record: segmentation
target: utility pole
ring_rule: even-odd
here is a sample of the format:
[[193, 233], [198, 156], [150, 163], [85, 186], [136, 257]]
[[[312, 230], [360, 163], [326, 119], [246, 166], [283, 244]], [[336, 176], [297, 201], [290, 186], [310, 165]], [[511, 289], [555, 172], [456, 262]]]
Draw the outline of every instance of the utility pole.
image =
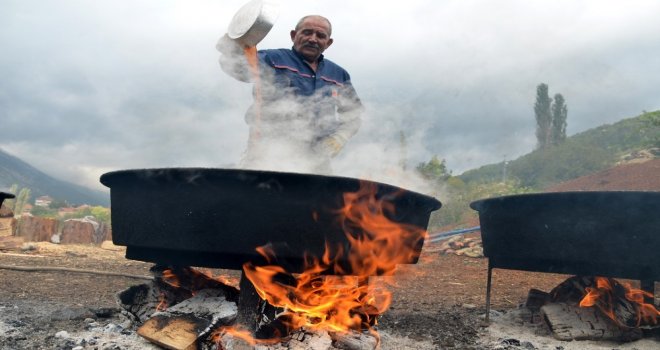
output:
[[505, 183], [506, 183], [507, 177], [507, 169], [508, 162], [506, 159], [506, 154], [504, 157], [503, 163], [502, 178], [502, 182]]

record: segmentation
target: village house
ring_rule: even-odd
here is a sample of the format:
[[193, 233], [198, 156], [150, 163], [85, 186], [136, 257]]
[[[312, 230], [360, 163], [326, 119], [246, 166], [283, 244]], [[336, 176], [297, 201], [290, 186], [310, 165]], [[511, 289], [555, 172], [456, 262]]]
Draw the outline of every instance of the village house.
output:
[[35, 199], [35, 206], [46, 207], [47, 207], [52, 203], [53, 199], [49, 196], [41, 196]]

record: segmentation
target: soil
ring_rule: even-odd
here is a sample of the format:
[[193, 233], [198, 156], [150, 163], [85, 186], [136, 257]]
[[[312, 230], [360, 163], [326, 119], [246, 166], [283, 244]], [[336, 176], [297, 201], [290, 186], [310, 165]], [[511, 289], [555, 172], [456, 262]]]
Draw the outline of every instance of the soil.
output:
[[[549, 291], [570, 276], [497, 269], [493, 271], [491, 304], [493, 324], [484, 324], [487, 269], [487, 259], [452, 255], [441, 255], [437, 249], [438, 243], [425, 246], [419, 262], [414, 265], [401, 265], [392, 279], [395, 283], [391, 288], [393, 295], [392, 306], [380, 317], [378, 329], [383, 333], [381, 349], [641, 349], [660, 349], [660, 337], [657, 333], [637, 342], [621, 344], [602, 342], [564, 342], [554, 339], [547, 332], [523, 326], [524, 322], [512, 317], [525, 301], [530, 288]], [[146, 282], [138, 278], [60, 271], [43, 271], [29, 272], [0, 268], [0, 349], [158, 349], [135, 334], [135, 324], [124, 316], [115, 300], [115, 295], [126, 288]], [[62, 245], [43, 243], [31, 243], [20, 250], [0, 252], [0, 266], [45, 266], [116, 272], [148, 277], [153, 264], [125, 259], [125, 248], [116, 246]], [[215, 270], [214, 274], [222, 274], [237, 280], [240, 271]], [[658, 170], [649, 165], [660, 164], [655, 160], [643, 166], [653, 169], [649, 176], [657, 179]], [[592, 179], [589, 186], [581, 185], [580, 189], [598, 189], [598, 179]], [[614, 177], [610, 171], [607, 184], [612, 184]], [[656, 283], [656, 304], [660, 285]], [[570, 190], [570, 185], [564, 184], [563, 190]], [[627, 180], [631, 177], [618, 174]], [[659, 184], [654, 190], [660, 190]]]
[[[0, 296], [0, 331], [6, 331], [0, 338], [0, 349], [75, 349], [122, 349], [145, 348], [149, 345], [129, 330], [134, 326], [121, 313], [115, 299], [116, 292], [146, 281], [135, 278], [58, 271], [38, 272], [16, 271], [9, 269], [0, 269]], [[387, 339], [405, 338], [406, 349], [476, 349], [499, 348], [518, 349], [519, 347], [500, 347], [501, 337], [493, 339], [487, 337], [484, 321], [487, 259], [462, 257], [455, 255], [439, 255], [430, 244], [425, 249], [420, 261], [414, 265], [401, 265], [393, 279], [393, 303], [380, 319], [379, 330], [388, 334], [383, 340], [383, 349], [387, 349]], [[150, 276], [149, 270], [154, 264], [124, 259], [124, 249], [109, 250], [94, 246], [40, 243], [32, 245], [35, 250], [0, 254], [0, 265], [59, 267], [118, 272], [140, 276]], [[570, 276], [506, 270], [493, 270], [492, 302], [493, 316], [517, 309], [525, 301], [530, 288], [549, 291]], [[117, 327], [118, 335], [127, 339], [110, 341], [102, 347], [88, 339], [83, 343], [62, 335], [62, 330], [72, 334], [90, 329], [90, 323], [98, 328]], [[214, 273], [238, 278], [238, 271], [213, 270]], [[564, 342], [556, 341], [548, 336], [544, 341], [560, 347]]]

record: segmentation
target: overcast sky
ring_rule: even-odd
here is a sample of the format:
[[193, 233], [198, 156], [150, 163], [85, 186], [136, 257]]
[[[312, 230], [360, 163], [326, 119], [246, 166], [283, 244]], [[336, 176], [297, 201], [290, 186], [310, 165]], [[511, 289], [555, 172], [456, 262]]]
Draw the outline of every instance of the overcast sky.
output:
[[[660, 1], [553, 0], [549, 1], [442, 0], [385, 2], [363, 1], [281, 1], [277, 23], [258, 48], [291, 47], [289, 32], [303, 14], [321, 14], [332, 20], [334, 43], [325, 56], [347, 69], [367, 109], [362, 127], [334, 165], [339, 175], [368, 177], [389, 182], [385, 176], [401, 159], [400, 131], [407, 137], [405, 153], [410, 167], [437, 154], [455, 174], [483, 165], [517, 157], [533, 150], [536, 142], [533, 106], [538, 83], [548, 83], [551, 96], [561, 92], [568, 106], [568, 135], [660, 108]], [[242, 116], [251, 102], [251, 86], [231, 79], [220, 70], [215, 45], [234, 14], [246, 1], [97, 0], [0, 0], [0, 147], [55, 177], [101, 190], [98, 178], [104, 172], [121, 169], [159, 167], [235, 167], [246, 144], [247, 127]]]

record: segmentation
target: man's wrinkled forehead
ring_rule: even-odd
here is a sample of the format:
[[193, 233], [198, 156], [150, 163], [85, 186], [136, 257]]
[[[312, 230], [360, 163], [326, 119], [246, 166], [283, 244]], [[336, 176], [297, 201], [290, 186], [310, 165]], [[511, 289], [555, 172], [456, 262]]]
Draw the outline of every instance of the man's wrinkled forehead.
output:
[[332, 26], [329, 20], [323, 16], [313, 15], [309, 15], [300, 19], [296, 25], [295, 30], [297, 31], [306, 27], [310, 26], [321, 25], [327, 32], [328, 36], [330, 36], [332, 31]]

